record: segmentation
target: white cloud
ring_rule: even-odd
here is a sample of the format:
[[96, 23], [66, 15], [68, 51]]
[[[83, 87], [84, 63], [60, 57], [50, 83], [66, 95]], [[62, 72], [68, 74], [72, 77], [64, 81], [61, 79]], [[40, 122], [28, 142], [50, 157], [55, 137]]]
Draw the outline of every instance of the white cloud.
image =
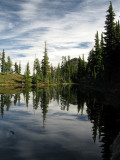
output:
[[[95, 0], [87, 0], [81, 1], [75, 5], [75, 1], [66, 1], [63, 5], [61, 1], [51, 1], [44, 0], [46, 1], [40, 0], [31, 0], [23, 2], [17, 4], [18, 10], [9, 10], [3, 13], [1, 10], [0, 15], [3, 15], [3, 18], [0, 18], [1, 23], [0, 30], [1, 38], [3, 41], [7, 39], [7, 43], [2, 43], [0, 47], [6, 49], [6, 54], [12, 56], [14, 62], [16, 61], [21, 62], [23, 69], [23, 73], [26, 64], [29, 59], [32, 70], [32, 66], [35, 55], [41, 60], [43, 56], [44, 48], [44, 41], [47, 41], [47, 45], [49, 58], [51, 63], [56, 66], [61, 61], [61, 57], [66, 55], [66, 56], [70, 55], [71, 58], [77, 57], [80, 55], [85, 54], [85, 59], [87, 59], [87, 55], [94, 44], [94, 36], [97, 30], [100, 34], [104, 29], [104, 24], [106, 12], [107, 8], [108, 10], [109, 1], [103, 0], [93, 1]], [[113, 7], [115, 11], [117, 20], [120, 14], [119, 9], [119, 0], [115, 0], [113, 3]], [[92, 42], [87, 48], [74, 48], [83, 42]], [[17, 57], [16, 54], [23, 54], [27, 57]], [[73, 2], [74, 2], [74, 6], [69, 9]]]

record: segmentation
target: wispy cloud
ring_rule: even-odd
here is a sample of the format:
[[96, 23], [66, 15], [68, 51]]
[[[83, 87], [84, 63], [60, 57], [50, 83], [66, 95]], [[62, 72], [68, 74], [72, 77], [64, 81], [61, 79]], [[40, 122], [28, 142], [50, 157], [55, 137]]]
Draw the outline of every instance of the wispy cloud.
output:
[[[10, 55], [14, 61], [21, 61], [23, 68], [28, 60], [32, 65], [35, 55], [41, 60], [43, 56], [44, 48], [44, 41], [47, 41], [47, 45], [50, 61], [53, 65], [57, 65], [61, 61], [61, 57], [65, 55], [67, 56], [69, 55], [73, 58], [83, 54], [84, 52], [86, 60], [90, 49], [94, 46], [94, 36], [97, 30], [101, 33], [104, 29], [104, 24], [106, 12], [107, 8], [108, 10], [109, 1], [103, 0], [93, 1], [95, 0], [60, 0], [62, 1], [54, 0], [23, 0], [19, 1], [15, 0], [8, 1], [0, 0], [0, 23], [1, 21], [0, 30], [0, 50], [5, 49], [6, 51], [6, 56]], [[116, 13], [116, 17], [118, 18], [120, 14], [119, 7], [119, 0], [113, 0], [113, 6]]]

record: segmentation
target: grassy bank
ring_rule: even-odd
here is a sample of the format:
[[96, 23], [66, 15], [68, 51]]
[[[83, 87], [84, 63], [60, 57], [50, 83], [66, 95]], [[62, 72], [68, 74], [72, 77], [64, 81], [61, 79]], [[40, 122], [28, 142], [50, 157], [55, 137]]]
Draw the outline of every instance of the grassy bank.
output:
[[[0, 86], [4, 87], [4, 86], [8, 87], [6, 86], [18, 86], [25, 87], [25, 83], [23, 82], [25, 82], [24, 77], [23, 75], [15, 74], [6, 74], [0, 73]], [[37, 84], [33, 84], [31, 83], [27, 85], [30, 86], [34, 86], [43, 87], [41, 86], [45, 87], [43, 86], [49, 86], [62, 85], [75, 84], [73, 83], [48, 83], [42, 82]]]
[[11, 86], [16, 85], [22, 85], [23, 82], [24, 84], [24, 79], [23, 75], [15, 74], [5, 74], [1, 73], [0, 76], [0, 86], [4, 86], [11, 85]]

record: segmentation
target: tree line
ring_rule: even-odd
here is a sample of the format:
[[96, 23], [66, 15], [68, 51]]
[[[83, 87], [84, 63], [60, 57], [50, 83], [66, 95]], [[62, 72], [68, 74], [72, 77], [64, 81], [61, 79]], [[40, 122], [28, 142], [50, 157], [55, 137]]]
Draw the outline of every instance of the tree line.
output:
[[[47, 83], [68, 83], [75, 82], [79, 81], [77, 79], [82, 76], [85, 75], [86, 65], [86, 63], [84, 59], [84, 54], [82, 59], [81, 57], [78, 58], [70, 59], [70, 56], [66, 57], [64, 56], [63, 55], [61, 64], [57, 64], [59, 65], [57, 67], [53, 67], [53, 65], [49, 63], [49, 59], [47, 51], [46, 43], [45, 41], [45, 46], [43, 59], [42, 60], [40, 64], [40, 60], [37, 58], [35, 58], [33, 65], [33, 73], [32, 77], [31, 74], [29, 62], [27, 63], [24, 74], [24, 79], [26, 84], [33, 83], [33, 84], [37, 84], [42, 82]], [[21, 74], [21, 63], [17, 64], [17, 62], [14, 63], [14, 65], [10, 57], [9, 55], [7, 58], [7, 62], [5, 59], [5, 52], [4, 49], [1, 55], [1, 73], [6, 74], [10, 74], [14, 73], [17, 74]], [[14, 70], [13, 67], [13, 65], [14, 66]]]
[[113, 10], [112, 4], [110, 1], [109, 9], [108, 7], [105, 23], [105, 27], [104, 25], [105, 30], [101, 35], [101, 39], [99, 39], [99, 35], [98, 32], [96, 33], [95, 38], [95, 43], [94, 48], [90, 51], [88, 59], [87, 68], [87, 74], [88, 78], [93, 80], [98, 81], [98, 80], [103, 82], [106, 84], [112, 84], [116, 82], [119, 82], [120, 78], [120, 64], [119, 66], [120, 60], [120, 26], [119, 19], [116, 23], [115, 20], [115, 14]]
[[[105, 27], [104, 25], [105, 31], [101, 34], [101, 38], [99, 38], [99, 35], [98, 30], [95, 36], [95, 42], [94, 46], [89, 53], [88, 60], [86, 63], [83, 56], [78, 58], [70, 59], [70, 56], [66, 57], [62, 56], [62, 62], [57, 67], [53, 67], [49, 62], [49, 58], [47, 53], [47, 49], [46, 42], [45, 43], [44, 55], [41, 64], [38, 58], [35, 58], [33, 66], [33, 74], [31, 77], [29, 62], [27, 63], [26, 68], [24, 74], [25, 83], [27, 84], [31, 83], [35, 84], [43, 82], [46, 83], [68, 83], [75, 82], [79, 83], [84, 81], [91, 82], [98, 82], [108, 84], [112, 84], [116, 82], [119, 82], [120, 78], [120, 68], [119, 64], [120, 60], [120, 25], [119, 21], [115, 22], [115, 14], [113, 10], [112, 3], [111, 1], [108, 9], [105, 22]], [[21, 74], [21, 63], [19, 63], [19, 66], [15, 61], [14, 67], [14, 71], [12, 68], [13, 64], [9, 56], [7, 59], [7, 61], [5, 61], [5, 51], [3, 50], [1, 58], [1, 72], [6, 73], [13, 73]]]
[[2, 53], [0, 55], [1, 64], [0, 65], [2, 74], [3, 73], [14, 73], [21, 74], [21, 63], [17, 64], [17, 63], [16, 61], [14, 65], [14, 69], [11, 67], [13, 67], [13, 63], [9, 55], [7, 58], [7, 62], [5, 56], [5, 50], [3, 49]]

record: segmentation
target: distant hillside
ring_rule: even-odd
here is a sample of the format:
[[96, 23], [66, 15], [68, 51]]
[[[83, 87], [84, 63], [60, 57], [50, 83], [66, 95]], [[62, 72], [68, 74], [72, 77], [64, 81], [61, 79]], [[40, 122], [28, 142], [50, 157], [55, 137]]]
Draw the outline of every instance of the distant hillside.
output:
[[0, 73], [0, 85], [20, 85], [23, 83], [21, 82], [25, 82], [24, 81], [23, 75], [15, 74], [6, 74]]

